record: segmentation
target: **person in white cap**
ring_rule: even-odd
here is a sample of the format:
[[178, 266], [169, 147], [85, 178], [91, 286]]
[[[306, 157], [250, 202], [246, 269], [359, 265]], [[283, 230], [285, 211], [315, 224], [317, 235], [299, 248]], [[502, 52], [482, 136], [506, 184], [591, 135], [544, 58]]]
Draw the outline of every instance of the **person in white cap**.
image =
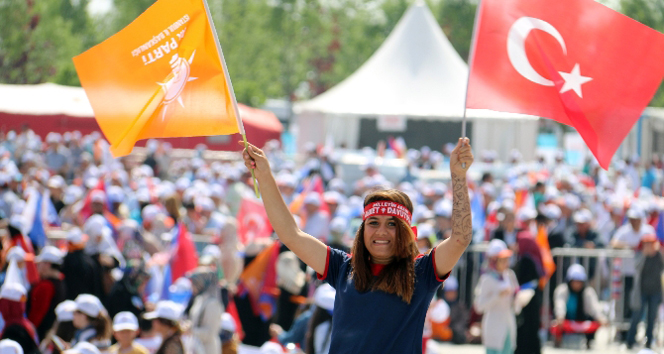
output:
[[328, 244], [330, 247], [341, 250], [348, 253], [350, 249], [346, 243], [345, 238], [349, 227], [347, 219], [339, 216], [332, 219], [330, 223], [330, 234]]
[[220, 338], [222, 346], [221, 352], [224, 354], [227, 353], [238, 353], [239, 339], [237, 333], [237, 326], [233, 317], [228, 313], [226, 312], [221, 315], [221, 325]]
[[488, 354], [505, 354], [512, 353], [516, 345], [517, 330], [514, 304], [515, 294], [519, 287], [515, 273], [509, 268], [509, 264], [512, 252], [503, 241], [494, 239], [490, 242], [486, 253], [488, 265], [488, 271], [481, 275], [475, 290], [474, 306], [477, 311], [483, 314], [482, 323], [482, 342], [486, 348]]
[[420, 254], [424, 254], [428, 252], [432, 249], [433, 245], [432, 239], [435, 238], [435, 231], [432, 225], [428, 223], [423, 223], [418, 225], [417, 230], [417, 239], [416, 243]]
[[452, 236], [433, 249], [429, 254], [419, 257], [412, 225], [413, 203], [407, 194], [397, 189], [375, 190], [367, 194], [363, 204], [362, 223], [355, 238], [352, 257], [345, 253], [328, 247], [314, 236], [300, 230], [280, 194], [264, 153], [252, 144], [243, 152], [245, 166], [255, 172], [270, 222], [281, 241], [324, 280], [338, 290], [338, 301], [345, 305], [338, 308], [333, 319], [330, 352], [385, 353], [409, 352], [416, 353], [423, 351], [421, 341], [426, 313], [436, 290], [445, 280], [472, 240], [472, 223], [466, 174], [474, 159], [468, 138], [460, 138], [450, 160], [454, 206], [453, 213], [454, 222]]
[[28, 309], [27, 318], [35, 325], [40, 340], [43, 340], [55, 321], [56, 317], [55, 310], [56, 306], [66, 299], [66, 290], [61, 271], [64, 255], [64, 253], [57, 248], [49, 245], [43, 248], [40, 253], [35, 259], [40, 277], [40, 279], [30, 290], [28, 298]]
[[51, 202], [57, 214], [65, 207], [65, 203], [63, 201], [64, 193], [64, 189], [66, 185], [65, 181], [63, 177], [59, 175], [55, 175], [50, 178], [47, 183], [47, 187], [49, 188], [49, 194]]
[[23, 354], [24, 352], [22, 347], [17, 342], [10, 339], [2, 339], [4, 340], [0, 340], [0, 354]]
[[[597, 294], [592, 286], [587, 286], [587, 282], [588, 278], [584, 267], [579, 264], [573, 264], [568, 268], [566, 277], [567, 283], [558, 285], [555, 290], [553, 299], [554, 309], [554, 322], [552, 325], [556, 346], [561, 346], [564, 333], [573, 333], [570, 326], [564, 326], [565, 321], [574, 321], [578, 322], [589, 321], [598, 321], [601, 323], [606, 323], [606, 318], [601, 310]], [[595, 331], [587, 333], [587, 347], [589, 348], [594, 337]]]
[[112, 326], [106, 310], [99, 299], [95, 296], [90, 294], [81, 294], [75, 299], [76, 309], [74, 313], [73, 322], [74, 326], [77, 330], [71, 344], [82, 342], [90, 342], [101, 348], [106, 348], [111, 345]]
[[181, 338], [182, 333], [179, 324], [184, 310], [182, 306], [171, 301], [159, 301], [156, 306], [155, 310], [144, 314], [143, 317], [148, 320], [152, 320], [153, 327], [154, 331], [163, 337], [163, 342], [155, 354], [184, 354], [185, 350]]
[[636, 258], [636, 272], [634, 280], [635, 285], [630, 296], [630, 304], [633, 311], [630, 328], [627, 337], [627, 347], [631, 349], [635, 342], [637, 328], [644, 315], [647, 314], [646, 338], [646, 348], [650, 348], [654, 340], [653, 333], [654, 326], [662, 299], [662, 275], [664, 271], [664, 260], [660, 251], [660, 241], [655, 234], [648, 234], [643, 236], [641, 243], [641, 252], [637, 253]]
[[[645, 235], [656, 234], [655, 229], [645, 221], [645, 213], [641, 207], [637, 205], [632, 205], [628, 210], [626, 215], [628, 222], [618, 228], [612, 238], [611, 243], [611, 248], [637, 250], [640, 244], [642, 239]], [[633, 258], [623, 258], [622, 270], [624, 278], [624, 294], [630, 294], [634, 286], [634, 280], [636, 273], [636, 260]], [[631, 318], [632, 314], [632, 307], [630, 304], [629, 296], [624, 296], [624, 302], [623, 306], [625, 318]], [[625, 340], [628, 333], [624, 332]]]
[[308, 234], [311, 235], [324, 242], [328, 242], [329, 232], [329, 215], [320, 210], [321, 204], [321, 195], [315, 192], [309, 192], [304, 199], [304, 207], [306, 214], [306, 222], [303, 231]]
[[87, 342], [82, 342], [78, 343], [72, 348], [64, 351], [63, 354], [101, 354], [101, 352], [97, 346], [91, 343]]
[[97, 294], [101, 294], [102, 289], [100, 272], [96, 263], [90, 255], [86, 254], [84, 250], [89, 237], [83, 234], [81, 230], [77, 228], [71, 228], [67, 233], [67, 238], [68, 252], [64, 258], [62, 268], [67, 294], [66, 299], [73, 300], [79, 295], [84, 293]]
[[583, 248], [602, 248], [603, 246], [597, 232], [592, 228], [593, 216], [590, 210], [584, 208], [577, 211], [573, 214], [573, 220], [575, 223], [575, 230], [572, 235], [573, 239], [571, 241], [572, 247]]
[[34, 353], [38, 352], [36, 331], [33, 325], [25, 316], [27, 292], [25, 288], [19, 283], [8, 278], [0, 289], [0, 313], [4, 322], [4, 327], [2, 331], [2, 338], [7, 339], [11, 339], [19, 343], [24, 350], [30, 353]]
[[312, 316], [308, 331], [305, 351], [314, 354], [325, 354], [329, 353], [330, 347], [332, 327], [332, 323], [336, 290], [328, 284], [323, 284], [318, 287], [314, 293], [314, 303], [316, 307]]
[[113, 335], [117, 342], [117, 343], [108, 349], [108, 353], [113, 354], [149, 354], [148, 350], [144, 347], [134, 342], [138, 332], [139, 328], [138, 320], [136, 316], [130, 312], [120, 312], [113, 318]]

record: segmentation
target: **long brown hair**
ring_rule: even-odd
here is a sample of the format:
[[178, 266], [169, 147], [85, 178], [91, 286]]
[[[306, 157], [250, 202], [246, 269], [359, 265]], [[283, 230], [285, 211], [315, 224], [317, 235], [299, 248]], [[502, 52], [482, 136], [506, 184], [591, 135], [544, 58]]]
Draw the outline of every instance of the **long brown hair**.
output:
[[[352, 251], [352, 275], [356, 289], [360, 292], [378, 290], [399, 296], [404, 301], [410, 304], [415, 286], [415, 259], [418, 255], [418, 251], [410, 225], [401, 219], [394, 218], [397, 225], [394, 259], [388, 264], [375, 279], [372, 273], [370, 255], [364, 243], [365, 223], [362, 223], [356, 235]], [[412, 213], [414, 208], [407, 194], [395, 189], [381, 190], [370, 193], [365, 199], [364, 206], [377, 201], [392, 201], [403, 205]]]

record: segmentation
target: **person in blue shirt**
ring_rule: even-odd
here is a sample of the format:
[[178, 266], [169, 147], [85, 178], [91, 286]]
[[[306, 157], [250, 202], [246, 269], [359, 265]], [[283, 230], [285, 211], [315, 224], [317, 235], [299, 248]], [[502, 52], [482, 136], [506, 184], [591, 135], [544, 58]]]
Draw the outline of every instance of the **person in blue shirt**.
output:
[[450, 164], [453, 192], [452, 236], [426, 254], [420, 255], [415, 242], [416, 235], [411, 226], [413, 205], [407, 194], [397, 190], [381, 190], [370, 193], [364, 200], [363, 221], [356, 235], [351, 255], [328, 247], [324, 243], [300, 230], [280, 194], [265, 153], [251, 144], [243, 151], [244, 165], [255, 172], [269, 219], [280, 240], [305, 263], [336, 290], [330, 348], [329, 352], [338, 354], [351, 353], [422, 353], [424, 323], [426, 314], [434, 294], [465, 251], [472, 238], [472, 225], [466, 173], [473, 161], [473, 155], [467, 137], [459, 140], [452, 154]]

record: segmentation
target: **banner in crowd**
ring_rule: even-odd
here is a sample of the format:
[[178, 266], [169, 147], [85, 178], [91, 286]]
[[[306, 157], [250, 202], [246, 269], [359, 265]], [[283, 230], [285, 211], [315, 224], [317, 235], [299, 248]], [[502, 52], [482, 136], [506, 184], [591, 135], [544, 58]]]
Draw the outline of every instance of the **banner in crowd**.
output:
[[97, 122], [111, 145], [110, 150], [115, 157], [130, 154], [134, 144], [140, 139], [155, 138], [223, 135], [241, 132], [242, 128], [234, 109], [234, 98], [221, 51], [203, 0], [159, 0], [129, 25], [107, 40], [74, 58], [74, 63], [82, 85], [93, 108]]
[[654, 95], [664, 75], [664, 35], [639, 23], [592, 0], [483, 0], [479, 9], [468, 89], [467, 107], [536, 115], [575, 127], [603, 168], [608, 168], [611, 158]]

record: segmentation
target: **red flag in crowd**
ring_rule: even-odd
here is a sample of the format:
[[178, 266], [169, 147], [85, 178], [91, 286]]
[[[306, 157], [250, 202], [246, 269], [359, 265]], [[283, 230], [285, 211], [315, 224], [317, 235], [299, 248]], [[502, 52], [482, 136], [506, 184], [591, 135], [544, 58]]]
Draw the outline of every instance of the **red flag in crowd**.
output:
[[183, 276], [188, 272], [194, 269], [198, 266], [198, 258], [194, 243], [184, 223], [180, 222], [178, 225], [178, 229], [174, 239], [174, 244], [175, 250], [171, 260], [171, 268], [172, 280], [173, 282]]
[[237, 215], [238, 225], [238, 237], [240, 242], [245, 245], [256, 239], [270, 237], [272, 233], [272, 228], [267, 215], [265, 208], [261, 202], [254, 198], [243, 198]]
[[664, 35], [639, 23], [592, 0], [483, 0], [479, 9], [475, 43], [468, 89], [468, 108], [486, 109], [543, 116], [576, 128], [603, 168], [607, 169], [613, 155], [655, 93], [664, 75]]
[[92, 210], [91, 206], [92, 202], [92, 195], [94, 191], [99, 190], [105, 193], [106, 191], [104, 178], [100, 178], [96, 186], [90, 189], [87, 193], [83, 201], [83, 204], [78, 216], [81, 218], [83, 222], [92, 215]]

